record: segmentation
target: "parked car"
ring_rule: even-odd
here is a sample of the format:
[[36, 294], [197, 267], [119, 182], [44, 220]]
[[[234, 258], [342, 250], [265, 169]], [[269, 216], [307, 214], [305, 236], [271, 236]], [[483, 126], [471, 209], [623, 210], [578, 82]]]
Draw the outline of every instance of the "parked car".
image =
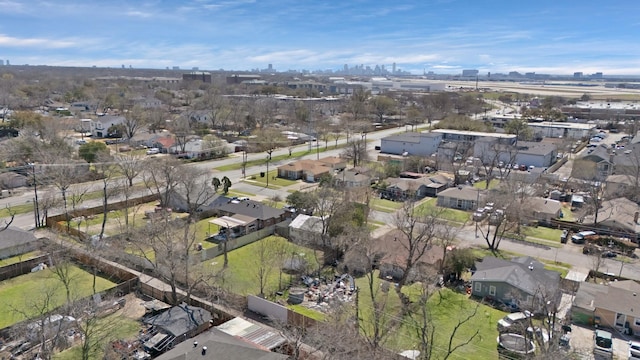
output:
[[614, 252], [610, 251], [606, 251], [601, 254], [601, 257], [606, 258], [612, 258], [617, 257], [617, 254]]
[[581, 244], [585, 243], [586, 237], [596, 235], [596, 233], [592, 231], [583, 231], [576, 234], [571, 237], [572, 242], [577, 244]]
[[629, 344], [628, 359], [631, 360], [640, 359], [640, 342], [634, 341], [630, 341]]
[[148, 155], [152, 155], [159, 154], [160, 151], [159, 148], [151, 148], [146, 151], [147, 156]]
[[503, 318], [499, 320], [497, 325], [500, 332], [504, 332], [509, 330], [513, 328], [513, 326], [517, 325], [522, 323], [533, 315], [529, 311], [520, 312], [512, 313], [507, 315]]
[[613, 359], [613, 353], [612, 344], [613, 346], [612, 337], [612, 333], [599, 329], [595, 330], [594, 339], [594, 348], [593, 352], [596, 358]]

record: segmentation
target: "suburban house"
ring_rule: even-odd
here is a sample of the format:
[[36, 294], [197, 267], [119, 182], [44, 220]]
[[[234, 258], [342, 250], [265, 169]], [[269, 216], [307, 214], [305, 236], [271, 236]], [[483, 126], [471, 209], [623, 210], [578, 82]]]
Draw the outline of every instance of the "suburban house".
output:
[[201, 308], [192, 306], [182, 303], [156, 315], [148, 317], [143, 320], [145, 324], [151, 325], [158, 330], [158, 333], [148, 341], [144, 343], [144, 347], [153, 353], [157, 354], [171, 348], [176, 344], [180, 343], [209, 329], [212, 318], [210, 312]]
[[293, 216], [291, 212], [269, 206], [253, 200], [234, 200], [220, 196], [221, 199], [217, 199], [212, 210], [217, 216], [227, 216], [232, 217], [237, 214], [246, 216], [257, 220], [257, 229], [259, 230], [264, 228], [281, 222]]
[[291, 221], [288, 228], [289, 235], [288, 237], [290, 241], [299, 244], [307, 244], [322, 245], [322, 238], [321, 238], [323, 229], [322, 218], [315, 216], [311, 216], [303, 214], [299, 214], [296, 218]]
[[140, 96], [134, 98], [129, 101], [130, 106], [137, 106], [146, 109], [158, 108], [158, 107], [162, 106], [162, 102], [158, 99], [151, 97], [144, 97]]
[[[397, 280], [402, 277], [404, 273], [404, 269], [408, 255], [407, 251], [408, 245], [408, 240], [405, 234], [399, 230], [392, 230], [375, 239], [371, 247], [374, 259], [376, 259], [381, 278]], [[444, 252], [442, 247], [435, 245], [430, 245], [423, 254], [414, 254], [414, 263], [416, 264], [409, 276], [409, 281], [416, 281], [433, 276], [439, 273]]]
[[545, 269], [543, 264], [530, 257], [520, 257], [508, 260], [488, 256], [475, 264], [475, 270], [471, 278], [472, 288], [471, 295], [483, 298], [488, 297], [507, 303], [516, 303], [522, 308], [534, 311], [540, 311], [550, 300], [557, 306], [560, 296], [560, 273]]
[[332, 170], [328, 165], [317, 160], [313, 160], [303, 159], [277, 167], [278, 177], [293, 180], [297, 180], [301, 179], [308, 182], [318, 182], [322, 176], [330, 175]]
[[[621, 197], [602, 202], [598, 210], [597, 227], [602, 229], [606, 229], [619, 232], [628, 233], [630, 238], [635, 241], [640, 233], [640, 226], [639, 222], [640, 206], [636, 203], [626, 198]], [[586, 215], [582, 223], [589, 224], [593, 224], [595, 217], [594, 215]]]
[[419, 199], [423, 198], [427, 196], [434, 197], [439, 193], [450, 187], [453, 183], [453, 180], [443, 175], [432, 175], [416, 178], [389, 178], [385, 180], [389, 185], [382, 191], [382, 197], [394, 200], [403, 200], [412, 197]]
[[334, 181], [336, 186], [348, 188], [352, 188], [370, 186], [372, 181], [372, 177], [365, 173], [360, 172], [360, 170], [355, 168], [349, 169], [344, 169], [339, 173], [335, 176]]
[[165, 135], [160, 137], [159, 137], [154, 140], [151, 147], [153, 148], [153, 147], [157, 148], [163, 153], [168, 153], [170, 148], [174, 146], [176, 141], [175, 142], [175, 138], [171, 135]]
[[614, 155], [606, 148], [602, 146], [598, 146], [590, 150], [583, 156], [574, 160], [574, 165], [572, 169], [572, 177], [587, 180], [603, 180], [613, 173], [614, 167]]
[[436, 153], [439, 145], [443, 138], [442, 134], [430, 132], [410, 132], [401, 134], [388, 136], [381, 139], [381, 153], [390, 154], [410, 156], [429, 156]]
[[182, 144], [176, 144], [170, 147], [168, 151], [172, 154], [176, 154], [180, 157], [191, 159], [197, 158], [201, 159], [213, 157], [225, 154], [228, 152], [226, 140], [216, 140], [215, 143], [198, 138], [192, 138]]
[[347, 164], [346, 160], [340, 157], [336, 156], [328, 156], [330, 157], [325, 157], [321, 158], [317, 161], [324, 164], [334, 171], [338, 171], [342, 170], [346, 168]]
[[562, 212], [562, 205], [559, 201], [548, 198], [534, 197], [525, 198], [525, 203], [522, 207], [524, 220], [536, 221], [542, 223], [549, 223], [551, 219], [556, 219], [560, 217]]
[[40, 247], [41, 241], [31, 232], [12, 227], [9, 227], [0, 232], [0, 260], [33, 251]]
[[183, 342], [177, 345], [172, 349], [154, 359], [159, 360], [200, 360], [204, 359], [211, 360], [286, 360], [288, 356], [268, 351], [263, 347], [252, 343], [241, 337], [230, 335], [220, 330], [214, 328], [197, 336], [188, 341]]
[[97, 119], [92, 119], [90, 126], [90, 131], [93, 138], [104, 138], [109, 136], [108, 131], [112, 126], [120, 125], [125, 123], [126, 121], [125, 117], [121, 116], [108, 115], [99, 116]]
[[442, 191], [437, 194], [437, 206], [463, 210], [474, 210], [479, 207], [479, 203], [483, 202], [484, 197], [480, 189], [467, 186], [460, 186], [456, 187], [452, 187]]
[[624, 334], [631, 335], [636, 335], [640, 334], [640, 309], [637, 307], [640, 303], [639, 292], [640, 294], [640, 284], [632, 280], [611, 282], [607, 285], [581, 282], [572, 304], [571, 315], [572, 322], [577, 324], [593, 326], [594, 325], [605, 328], [616, 329]]

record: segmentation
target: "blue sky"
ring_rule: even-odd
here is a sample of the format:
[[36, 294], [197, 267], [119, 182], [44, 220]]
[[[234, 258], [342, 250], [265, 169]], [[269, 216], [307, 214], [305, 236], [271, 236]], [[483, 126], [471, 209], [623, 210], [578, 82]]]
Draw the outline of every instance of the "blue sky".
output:
[[55, 0], [40, 1], [0, 0], [0, 59], [9, 59], [12, 64], [119, 67], [123, 64], [137, 68], [161, 68], [179, 66], [183, 69], [236, 69], [265, 68], [270, 63], [279, 71], [291, 69], [340, 69], [344, 64], [385, 65], [389, 68], [394, 61], [402, 69], [421, 75], [422, 70], [455, 74], [464, 69], [478, 69], [482, 72], [534, 71], [539, 73], [568, 74], [573, 72], [640, 75], [640, 0], [593, 1], [589, 0], [530, 0], [526, 1], [474, 0], [371, 1], [367, 0], [206, 0], [162, 1], [89, 0], [83, 1]]

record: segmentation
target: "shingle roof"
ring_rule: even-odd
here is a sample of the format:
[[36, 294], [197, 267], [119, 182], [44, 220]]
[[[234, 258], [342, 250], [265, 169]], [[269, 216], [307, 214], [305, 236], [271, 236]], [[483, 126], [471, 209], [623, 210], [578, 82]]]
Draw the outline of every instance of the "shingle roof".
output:
[[515, 258], [511, 261], [496, 258], [487, 255], [481, 262], [476, 262], [476, 272], [471, 276], [471, 281], [479, 281], [502, 282], [506, 283], [527, 293], [532, 295], [537, 293], [541, 289], [545, 289], [545, 291], [555, 291], [558, 286], [560, 278], [560, 274], [554, 271], [544, 269], [544, 265], [531, 257], [525, 257]]
[[29, 243], [38, 240], [34, 234], [30, 232], [16, 228], [9, 227], [0, 233], [0, 249], [4, 249], [13, 247], [19, 245]]
[[244, 215], [261, 220], [267, 220], [273, 218], [277, 218], [281, 216], [285, 213], [285, 210], [272, 207], [253, 200], [233, 201], [227, 198], [228, 199], [225, 203], [223, 198], [216, 201], [215, 207], [220, 210], [231, 213]]
[[437, 195], [439, 197], [448, 197], [457, 199], [468, 200], [476, 200], [478, 197], [478, 189], [471, 187], [453, 187], [448, 189], [444, 190]]

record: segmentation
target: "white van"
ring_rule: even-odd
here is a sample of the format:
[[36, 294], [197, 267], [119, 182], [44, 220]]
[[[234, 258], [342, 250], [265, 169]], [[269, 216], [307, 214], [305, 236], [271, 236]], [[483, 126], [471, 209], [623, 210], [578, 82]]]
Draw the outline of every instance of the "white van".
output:
[[592, 231], [583, 231], [576, 234], [571, 237], [572, 242], [578, 244], [582, 244], [585, 242], [585, 238], [588, 236], [596, 235], [596, 233]]

